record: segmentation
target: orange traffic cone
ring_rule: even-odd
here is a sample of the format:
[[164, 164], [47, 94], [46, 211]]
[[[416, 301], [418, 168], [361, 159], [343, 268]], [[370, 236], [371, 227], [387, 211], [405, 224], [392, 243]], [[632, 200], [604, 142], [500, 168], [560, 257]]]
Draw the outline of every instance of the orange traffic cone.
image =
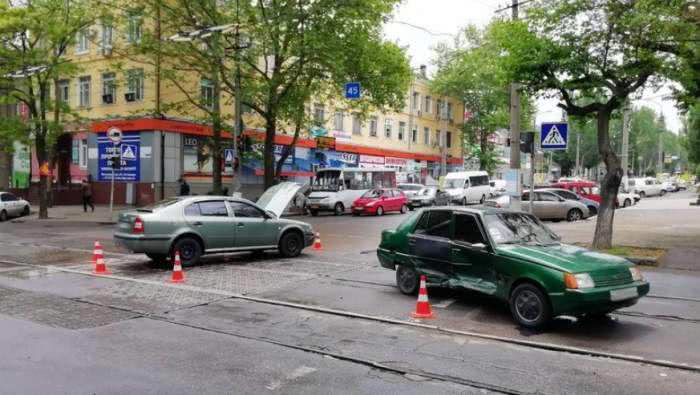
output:
[[174, 266], [170, 282], [176, 283], [180, 283], [185, 281], [184, 273], [182, 269], [179, 251], [176, 251], [175, 254], [174, 262]]
[[323, 250], [319, 232], [316, 232], [313, 247], [314, 250]]
[[94, 246], [93, 257], [92, 262], [93, 260], [94, 268], [93, 273], [98, 274], [110, 274], [106, 267], [104, 260], [104, 255], [102, 247], [99, 242], [100, 241], [95, 241]]
[[430, 319], [435, 318], [432, 312], [431, 306], [429, 302], [426, 284], [426, 276], [421, 274], [420, 279], [420, 285], [416, 307], [416, 311], [411, 314], [412, 318], [423, 319]]

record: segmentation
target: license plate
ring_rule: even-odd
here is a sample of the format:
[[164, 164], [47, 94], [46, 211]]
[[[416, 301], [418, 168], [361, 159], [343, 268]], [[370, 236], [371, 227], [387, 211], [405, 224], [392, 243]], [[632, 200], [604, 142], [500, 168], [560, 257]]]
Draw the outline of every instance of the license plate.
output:
[[619, 301], [632, 298], [638, 297], [638, 291], [636, 287], [629, 288], [614, 290], [610, 290], [610, 301]]
[[312, 204], [311, 203], [310, 208], [315, 209], [321, 208], [320, 207], [320, 205], [316, 204]]

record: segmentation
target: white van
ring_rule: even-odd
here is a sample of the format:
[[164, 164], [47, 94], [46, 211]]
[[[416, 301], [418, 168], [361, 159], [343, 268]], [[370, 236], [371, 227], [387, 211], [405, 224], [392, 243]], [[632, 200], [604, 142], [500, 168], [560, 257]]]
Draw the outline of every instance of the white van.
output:
[[442, 188], [449, 194], [451, 201], [465, 205], [471, 203], [483, 203], [490, 194], [490, 188], [488, 172], [483, 171], [468, 171], [464, 172], [455, 172], [449, 173], [445, 176]]

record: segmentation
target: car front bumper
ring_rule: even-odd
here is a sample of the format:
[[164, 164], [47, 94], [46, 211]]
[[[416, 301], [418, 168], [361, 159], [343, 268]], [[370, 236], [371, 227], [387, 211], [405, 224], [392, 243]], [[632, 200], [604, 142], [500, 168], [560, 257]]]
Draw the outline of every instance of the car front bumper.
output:
[[408, 203], [409, 206], [413, 208], [418, 207], [430, 206], [431, 205], [431, 201], [429, 200], [410, 200]]
[[314, 244], [315, 239], [315, 235], [312, 231], [312, 233], [305, 233], [304, 236], [304, 243], [305, 247], [309, 247]]
[[167, 236], [155, 236], [137, 235], [122, 233], [115, 233], [113, 238], [116, 245], [125, 248], [130, 251], [136, 253], [168, 254], [170, 249], [170, 238]]
[[[567, 290], [561, 293], [549, 293], [552, 304], [553, 311], [555, 315], [579, 315], [589, 313], [597, 313], [611, 311], [617, 309], [634, 305], [642, 297], [648, 294], [651, 285], [645, 281], [639, 281], [631, 283], [617, 286], [572, 290]], [[636, 296], [628, 297], [618, 300], [614, 300], [611, 294], [617, 291], [631, 289], [636, 288]]]
[[377, 206], [353, 206], [352, 209], [353, 214], [359, 214], [357, 215], [364, 214], [376, 214], [377, 210]]
[[308, 209], [318, 211], [332, 211], [336, 208], [330, 203], [324, 202], [324, 203], [311, 201], [307, 204]]

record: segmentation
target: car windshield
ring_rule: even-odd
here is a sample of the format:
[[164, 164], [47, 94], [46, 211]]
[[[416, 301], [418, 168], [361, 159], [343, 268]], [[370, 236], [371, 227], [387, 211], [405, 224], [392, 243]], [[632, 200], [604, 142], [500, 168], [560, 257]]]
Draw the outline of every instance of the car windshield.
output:
[[364, 198], [377, 198], [381, 196], [382, 194], [382, 190], [374, 189], [373, 189], [366, 192], [361, 196]]
[[487, 230], [494, 241], [498, 244], [524, 244], [533, 243], [539, 245], [554, 245], [559, 243], [559, 237], [557, 236], [532, 215], [523, 213], [501, 213], [497, 214], [489, 214], [485, 215], [485, 222]]
[[445, 180], [444, 188], [450, 189], [463, 188], [464, 186], [465, 180], [463, 179], [447, 179], [449, 180]]

